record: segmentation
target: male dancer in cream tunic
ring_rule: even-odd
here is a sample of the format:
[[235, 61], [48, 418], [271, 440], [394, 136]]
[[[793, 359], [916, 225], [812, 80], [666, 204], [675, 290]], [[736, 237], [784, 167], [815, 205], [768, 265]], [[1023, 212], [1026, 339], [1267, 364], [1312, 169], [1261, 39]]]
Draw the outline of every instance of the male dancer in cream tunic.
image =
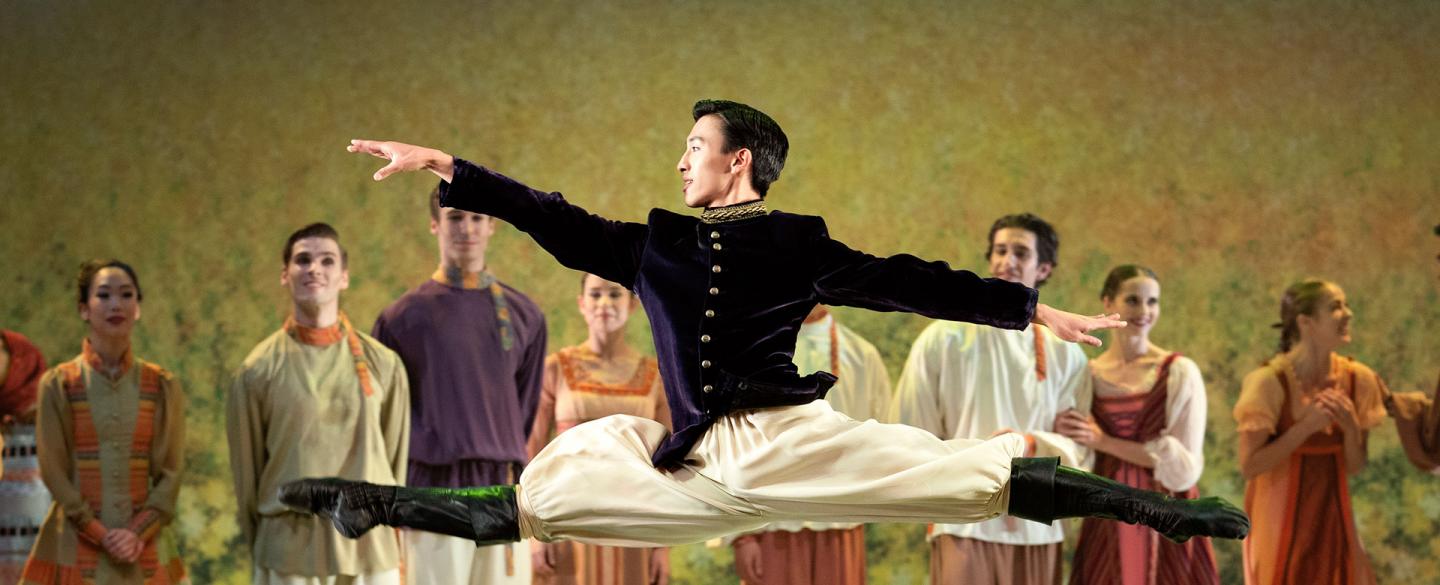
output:
[[[898, 383], [890, 420], [923, 428], [942, 438], [985, 439], [1008, 429], [1025, 435], [1031, 455], [1059, 457], [1063, 465], [1078, 466], [1087, 458], [1086, 448], [1053, 430], [1057, 415], [1088, 401], [1086, 357], [1077, 345], [1059, 340], [1044, 327], [1010, 330], [942, 320], [930, 325], [916, 340]], [[1060, 523], [1043, 524], [999, 518], [985, 522], [962, 524], [937, 524], [931, 532], [931, 582], [937, 585], [960, 584], [1024, 585], [1058, 584], [1061, 580], [1063, 533]], [[1029, 213], [1004, 216], [993, 223], [987, 238], [986, 257], [991, 276], [1037, 289], [1051, 277], [1058, 262], [1059, 236], [1049, 223]]]

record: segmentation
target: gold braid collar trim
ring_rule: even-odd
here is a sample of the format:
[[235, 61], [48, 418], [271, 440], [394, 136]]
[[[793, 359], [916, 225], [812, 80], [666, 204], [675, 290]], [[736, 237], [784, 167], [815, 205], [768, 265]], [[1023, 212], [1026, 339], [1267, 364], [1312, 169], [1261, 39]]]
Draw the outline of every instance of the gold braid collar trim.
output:
[[764, 200], [757, 200], [752, 202], [716, 208], [707, 208], [702, 210], [700, 218], [703, 223], [710, 224], [741, 220], [768, 214], [768, 209]]

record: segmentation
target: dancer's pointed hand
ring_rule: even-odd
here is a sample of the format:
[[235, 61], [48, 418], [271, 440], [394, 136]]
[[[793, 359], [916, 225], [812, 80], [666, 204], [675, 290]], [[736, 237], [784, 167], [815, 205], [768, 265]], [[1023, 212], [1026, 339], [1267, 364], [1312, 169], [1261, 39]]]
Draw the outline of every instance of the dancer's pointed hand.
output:
[[453, 180], [454, 157], [436, 149], [390, 141], [381, 141], [353, 139], [347, 147], [348, 152], [369, 154], [389, 161], [389, 163], [375, 172], [372, 179], [380, 181], [395, 173], [429, 170], [447, 182]]
[[1088, 334], [1096, 330], [1124, 327], [1127, 323], [1119, 318], [1119, 314], [1101, 315], [1090, 317], [1059, 310], [1042, 303], [1037, 305], [1032, 322], [1049, 328], [1062, 340], [1087, 344], [1098, 347], [1102, 345], [1100, 339]]

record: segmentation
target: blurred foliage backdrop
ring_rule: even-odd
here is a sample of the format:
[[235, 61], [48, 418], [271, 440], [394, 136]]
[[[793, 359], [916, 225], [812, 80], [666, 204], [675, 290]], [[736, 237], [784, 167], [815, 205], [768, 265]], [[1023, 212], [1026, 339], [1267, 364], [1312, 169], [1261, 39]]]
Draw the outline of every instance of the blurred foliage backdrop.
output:
[[[280, 325], [287, 305], [278, 283], [280, 246], [288, 232], [312, 220], [333, 222], [351, 251], [352, 283], [343, 306], [361, 324], [432, 271], [437, 260], [423, 200], [433, 181], [418, 175], [372, 184], [376, 161], [342, 152], [349, 137], [394, 138], [445, 148], [613, 217], [640, 219], [649, 207], [681, 208], [675, 162], [697, 97], [723, 97], [751, 103], [774, 116], [789, 133], [793, 153], [770, 198], [774, 208], [826, 216], [834, 236], [878, 254], [908, 251], [980, 270], [985, 229], [1000, 214], [1029, 210], [1051, 219], [1063, 236], [1059, 270], [1042, 295], [1054, 305], [1094, 312], [1102, 275], [1115, 263], [1144, 262], [1163, 275], [1165, 312], [1156, 341], [1194, 357], [1206, 371], [1211, 409], [1204, 491], [1241, 501], [1231, 408], [1241, 376], [1272, 352], [1279, 291], [1296, 278], [1318, 274], [1347, 287], [1358, 316], [1351, 354], [1377, 368], [1395, 390], [1432, 389], [1440, 359], [1426, 344], [1438, 322], [1433, 226], [1440, 218], [1440, 6], [1430, 1], [914, 2], [725, 1], [619, 2], [150, 2], [6, 0], [0, 10], [0, 274], [0, 324], [31, 336], [53, 362], [77, 354], [83, 330], [74, 310], [71, 277], [81, 259], [115, 255], [136, 264], [148, 292], [136, 353], [176, 370], [191, 398], [188, 470], [177, 529], [197, 583], [246, 583], [249, 558], [235, 531], [222, 413], [227, 376], [252, 346]], [[1440, 582], [1440, 481], [1407, 467], [1388, 423], [1371, 438], [1372, 464], [1352, 485], [1363, 540], [1385, 582]], [[583, 339], [574, 305], [575, 279], [514, 229], [503, 229], [491, 246], [494, 271], [537, 300], [550, 316], [552, 350]], [[871, 528], [871, 572], [875, 583], [921, 582], [927, 556], [919, 526]], [[895, 376], [923, 318], [842, 310], [839, 315], [879, 346]], [[695, 546], [675, 550], [676, 583], [732, 582], [729, 553]], [[1237, 582], [1238, 545], [1217, 545], [1227, 582]], [[634, 338], [649, 347], [642, 323]]]

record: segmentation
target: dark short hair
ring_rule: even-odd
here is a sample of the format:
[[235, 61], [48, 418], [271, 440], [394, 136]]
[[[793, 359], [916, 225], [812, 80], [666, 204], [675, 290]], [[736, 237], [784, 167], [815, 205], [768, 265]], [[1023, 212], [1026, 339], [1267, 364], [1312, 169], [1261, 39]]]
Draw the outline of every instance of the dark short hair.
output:
[[293, 247], [297, 241], [309, 238], [323, 238], [330, 239], [335, 242], [340, 251], [342, 267], [348, 266], [348, 253], [341, 242], [338, 232], [329, 224], [322, 222], [316, 222], [301, 228], [290, 235], [287, 240], [282, 253], [282, 264], [288, 266], [293, 252]]
[[1126, 264], [1118, 266], [1111, 270], [1104, 281], [1100, 295], [1100, 299], [1113, 299], [1118, 292], [1119, 287], [1125, 282], [1138, 276], [1143, 276], [1154, 280], [1158, 283], [1159, 279], [1154, 271], [1146, 267], [1133, 264]]
[[94, 259], [81, 264], [77, 280], [78, 296], [78, 302], [82, 304], [88, 302], [93, 281], [100, 271], [106, 268], [118, 268], [124, 271], [130, 278], [135, 288], [137, 301], [143, 301], [143, 293], [138, 276], [133, 268], [128, 264], [117, 259]]
[[769, 186], [779, 179], [788, 151], [788, 138], [780, 127], [771, 117], [748, 105], [724, 100], [700, 100], [695, 103], [692, 109], [693, 118], [697, 121], [707, 115], [716, 114], [722, 121], [721, 127], [725, 142], [722, 146], [722, 152], [733, 152], [742, 148], [750, 150], [752, 156], [751, 185], [762, 198], [767, 194]]
[[[1005, 215], [996, 220], [990, 229], [987, 239], [987, 245], [984, 257], [988, 261], [993, 251], [994, 237], [999, 230], [1006, 228], [1017, 228], [1029, 231], [1036, 234], [1038, 262], [1043, 263], [1049, 263], [1053, 269], [1058, 266], [1058, 249], [1060, 244], [1058, 234], [1050, 224], [1037, 216], [1029, 213]], [[1035, 283], [1037, 288], [1044, 284], [1048, 277]]]

